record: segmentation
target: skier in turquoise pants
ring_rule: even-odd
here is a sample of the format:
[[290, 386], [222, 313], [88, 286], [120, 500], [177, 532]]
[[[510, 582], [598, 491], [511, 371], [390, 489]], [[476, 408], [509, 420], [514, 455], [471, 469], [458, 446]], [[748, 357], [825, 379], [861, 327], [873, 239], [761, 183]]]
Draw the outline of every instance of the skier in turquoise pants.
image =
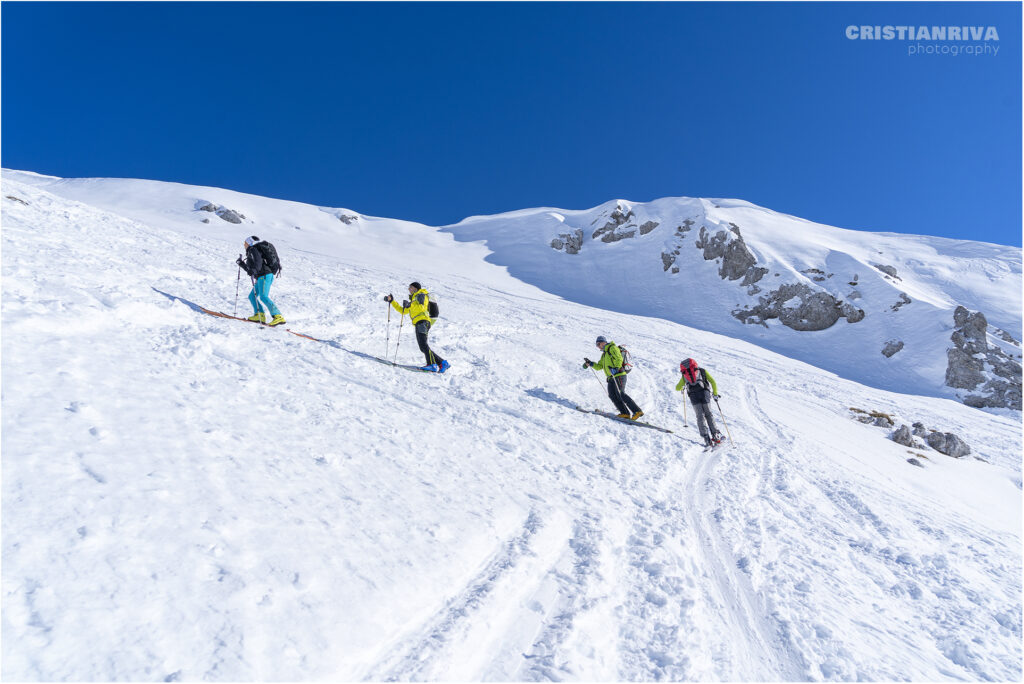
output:
[[238, 265], [250, 275], [254, 280], [253, 288], [249, 295], [249, 300], [254, 310], [254, 314], [249, 320], [262, 323], [267, 323], [263, 309], [268, 310], [272, 318], [268, 324], [272, 326], [287, 322], [269, 296], [269, 292], [275, 276], [281, 272], [280, 262], [275, 249], [271, 243], [261, 240], [256, 236], [251, 236], [244, 241], [246, 255], [244, 260], [240, 257], [237, 261]]
[[282, 316], [279, 310], [269, 296], [269, 292], [274, 279], [274, 274], [266, 274], [256, 279], [254, 286], [249, 295], [249, 300], [253, 306], [255, 314], [260, 314], [262, 309], [266, 309], [272, 317]]

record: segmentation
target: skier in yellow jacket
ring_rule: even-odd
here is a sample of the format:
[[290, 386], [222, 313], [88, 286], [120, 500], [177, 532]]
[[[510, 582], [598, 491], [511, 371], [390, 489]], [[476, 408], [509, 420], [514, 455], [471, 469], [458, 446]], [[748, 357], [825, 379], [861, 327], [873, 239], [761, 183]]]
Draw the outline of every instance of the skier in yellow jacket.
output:
[[430, 316], [429, 292], [421, 286], [420, 282], [412, 282], [408, 287], [410, 299], [399, 304], [390, 293], [383, 298], [396, 310], [402, 314], [409, 314], [415, 330], [416, 337], [420, 350], [424, 353], [427, 365], [421, 369], [427, 371], [444, 373], [450, 366], [449, 362], [443, 359], [430, 349], [427, 340], [428, 333], [434, 321]]

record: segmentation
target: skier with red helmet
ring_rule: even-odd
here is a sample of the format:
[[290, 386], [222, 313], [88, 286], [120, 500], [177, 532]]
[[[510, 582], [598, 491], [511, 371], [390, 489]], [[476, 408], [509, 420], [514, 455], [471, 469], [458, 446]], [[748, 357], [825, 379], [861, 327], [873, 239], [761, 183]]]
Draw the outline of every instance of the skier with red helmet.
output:
[[696, 361], [690, 357], [680, 363], [680, 370], [682, 377], [676, 385], [676, 391], [681, 391], [685, 388], [696, 414], [698, 429], [705, 442], [706, 447], [718, 445], [723, 441], [723, 436], [717, 430], [710, 407], [710, 403], [713, 397], [716, 401], [719, 397], [716, 382], [707, 370], [699, 367]]

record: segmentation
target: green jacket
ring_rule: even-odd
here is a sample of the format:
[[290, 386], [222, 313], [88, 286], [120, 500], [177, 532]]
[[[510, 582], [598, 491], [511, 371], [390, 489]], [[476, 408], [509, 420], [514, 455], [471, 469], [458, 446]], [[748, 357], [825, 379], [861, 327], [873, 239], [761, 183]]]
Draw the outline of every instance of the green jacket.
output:
[[[706, 378], [709, 384], [713, 395], [718, 395], [717, 385], [709, 372], [706, 369], [700, 368], [697, 375], [701, 375]], [[682, 376], [675, 387], [676, 391], [682, 391], [686, 386], [691, 395], [695, 393], [687, 386], [687, 382], [685, 376]], [[703, 386], [698, 376], [698, 382], [693, 384], [696, 386]]]
[[608, 341], [605, 346], [600, 359], [591, 366], [596, 369], [604, 370], [606, 377], [615, 377], [627, 375], [622, 369], [623, 363], [622, 353], [614, 342]]

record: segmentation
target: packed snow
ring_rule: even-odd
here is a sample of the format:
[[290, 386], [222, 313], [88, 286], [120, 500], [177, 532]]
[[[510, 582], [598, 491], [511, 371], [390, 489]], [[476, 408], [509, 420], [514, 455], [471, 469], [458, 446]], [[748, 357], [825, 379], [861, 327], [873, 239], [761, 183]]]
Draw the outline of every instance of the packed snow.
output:
[[[494, 246], [423, 225], [201, 187], [131, 180], [66, 180], [4, 170], [2, 208], [3, 679], [28, 681], [461, 680], [1019, 680], [1021, 676], [1021, 414], [973, 409], [948, 398], [878, 389], [746, 341], [655, 317], [616, 312], [554, 294], [494, 258]], [[231, 313], [251, 314], [234, 261], [251, 233], [276, 244], [284, 268], [270, 293], [289, 323], [276, 329], [207, 315], [199, 307]], [[611, 409], [602, 380], [581, 366], [599, 334], [628, 347], [635, 358], [627, 389], [665, 434], [578, 412], [575, 407]], [[383, 294], [403, 294], [414, 279], [436, 294], [442, 311], [430, 341], [453, 365], [445, 375], [413, 373], [376, 362], [385, 353], [405, 364], [421, 360], [408, 321], [388, 313]], [[722, 395], [718, 426], [730, 436], [729, 445], [705, 452], [676, 387], [679, 361], [691, 355], [712, 371]], [[861, 423], [854, 408], [960, 435], [973, 452], [959, 459], [890, 441], [890, 428]], [[246, 216], [239, 225], [199, 208], [208, 202]]]

